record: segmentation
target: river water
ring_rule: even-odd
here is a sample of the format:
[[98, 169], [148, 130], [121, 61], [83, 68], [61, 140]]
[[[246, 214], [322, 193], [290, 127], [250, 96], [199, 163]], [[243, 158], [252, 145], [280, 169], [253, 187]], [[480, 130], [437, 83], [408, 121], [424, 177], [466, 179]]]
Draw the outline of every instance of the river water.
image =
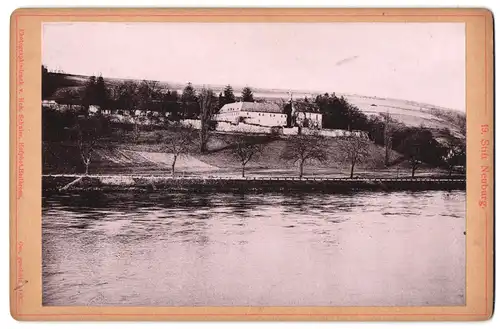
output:
[[364, 192], [349, 194], [181, 194], [126, 192], [87, 192], [47, 195], [43, 199], [42, 239], [43, 263], [43, 305], [206, 306], [394, 306], [464, 305], [465, 298], [465, 191], [425, 191], [421, 192]]

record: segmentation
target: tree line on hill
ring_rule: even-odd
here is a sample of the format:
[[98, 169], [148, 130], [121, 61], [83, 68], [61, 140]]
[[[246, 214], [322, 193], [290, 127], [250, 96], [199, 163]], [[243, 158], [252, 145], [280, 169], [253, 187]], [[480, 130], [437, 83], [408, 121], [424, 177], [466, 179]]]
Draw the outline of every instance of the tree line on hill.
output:
[[[92, 105], [96, 105], [103, 109], [115, 109], [128, 110], [133, 114], [135, 110], [152, 110], [170, 114], [169, 119], [174, 122], [182, 118], [200, 119], [201, 127], [198, 134], [200, 152], [206, 152], [213, 115], [224, 105], [240, 100], [245, 101], [255, 101], [251, 87], [244, 87], [241, 97], [236, 97], [231, 86], [227, 85], [218, 96], [211, 90], [204, 88], [198, 93], [191, 83], [187, 84], [180, 95], [177, 91], [162, 87], [158, 81], [143, 80], [139, 83], [131, 80], [112, 84], [106, 82], [102, 76], [88, 78], [83, 89], [73, 89], [61, 74], [48, 71], [46, 67], [42, 66], [42, 95], [43, 99], [54, 98], [62, 103], [77, 104], [85, 109]], [[323, 127], [329, 129], [359, 130], [367, 132], [371, 141], [386, 149], [386, 166], [390, 167], [400, 161], [407, 160], [411, 167], [413, 177], [417, 169], [424, 164], [434, 167], [446, 167], [451, 175], [453, 169], [459, 166], [465, 166], [465, 140], [454, 136], [448, 130], [443, 141], [439, 142], [431, 130], [425, 127], [410, 127], [393, 119], [389, 115], [373, 116], [369, 117], [343, 97], [337, 97], [334, 93], [318, 95], [314, 100], [306, 98], [298, 101], [314, 104], [323, 117]], [[59, 113], [43, 111], [44, 139], [49, 138], [49, 133], [58, 137], [65, 127], [79, 127], [78, 119], [70, 113]], [[351, 140], [344, 149], [347, 155], [353, 147], [360, 151], [348, 156], [354, 159], [351, 171], [351, 177], [355, 164], [366, 154], [364, 145]], [[388, 155], [392, 150], [402, 155], [395, 163]], [[99, 127], [103, 133], [109, 130], [109, 123], [100, 123]], [[242, 141], [241, 145], [254, 145], [254, 143]], [[107, 120], [99, 113], [97, 118], [102, 121]], [[293, 141], [298, 145], [305, 143], [298, 139]], [[89, 111], [83, 110], [84, 117]], [[321, 160], [323, 156], [318, 156], [317, 160]], [[306, 143], [309, 147], [315, 145]], [[242, 150], [241, 154], [248, 154]]]
[[[168, 113], [171, 120], [188, 119], [198, 119], [202, 113], [200, 102], [203, 96], [201, 92], [196, 91], [192, 84], [188, 83], [180, 94], [175, 90], [162, 86], [158, 81], [146, 80], [139, 82], [129, 80], [116, 83], [106, 83], [102, 76], [90, 76], [82, 88], [74, 88], [64, 75], [48, 71], [46, 67], [42, 65], [42, 99], [53, 99], [62, 104], [69, 104], [80, 105], [87, 109], [89, 105], [95, 105], [102, 109], [129, 111], [133, 116], [135, 110], [152, 111], [163, 113]], [[240, 98], [235, 96], [232, 86], [228, 85], [218, 96], [211, 91], [211, 104], [214, 108], [214, 112], [226, 104], [241, 100], [248, 102], [254, 102], [253, 90], [249, 87], [245, 87], [242, 91]]]

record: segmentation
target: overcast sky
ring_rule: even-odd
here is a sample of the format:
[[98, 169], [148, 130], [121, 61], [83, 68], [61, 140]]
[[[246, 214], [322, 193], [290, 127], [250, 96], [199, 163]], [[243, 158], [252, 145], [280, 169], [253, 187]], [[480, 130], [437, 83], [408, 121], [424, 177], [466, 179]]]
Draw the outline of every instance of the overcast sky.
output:
[[149, 79], [184, 83], [248, 85], [254, 87], [352, 93], [369, 96], [386, 97], [418, 101], [465, 111], [465, 25], [461, 23], [44, 23], [42, 62], [51, 69], [61, 69], [68, 73], [91, 75], [99, 73], [106, 77]]

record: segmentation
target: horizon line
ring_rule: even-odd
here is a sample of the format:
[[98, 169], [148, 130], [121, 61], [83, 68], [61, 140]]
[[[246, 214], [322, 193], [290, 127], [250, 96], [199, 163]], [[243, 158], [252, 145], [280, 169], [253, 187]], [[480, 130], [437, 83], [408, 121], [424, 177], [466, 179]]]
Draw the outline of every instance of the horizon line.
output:
[[247, 85], [244, 86], [228, 84], [217, 84], [195, 83], [190, 81], [184, 82], [171, 81], [154, 79], [149, 79], [133, 77], [104, 76], [100, 73], [91, 75], [80, 73], [69, 73], [61, 69], [62, 72], [51, 72], [48, 66], [44, 64], [41, 65], [44, 66], [52, 73], [63, 74], [72, 76], [89, 77], [94, 76], [96, 77], [101, 76], [107, 79], [141, 81], [157, 81], [166, 85], [173, 84], [186, 86], [189, 82], [194, 86], [207, 86], [220, 88], [224, 88], [229, 85], [235, 90], [236, 88], [240, 93], [243, 88], [247, 87], [251, 88], [253, 92], [273, 92], [271, 91], [286, 93], [292, 93], [310, 94], [315, 96], [327, 94], [329, 95], [352, 96], [384, 100], [390, 100], [414, 103], [424, 106], [428, 106], [439, 109], [449, 110], [466, 114], [467, 109], [461, 109], [437, 105], [422, 101], [380, 96], [372, 95], [363, 95], [351, 92], [323, 92], [310, 90], [290, 89], [271, 88], [259, 87], [254, 87]]

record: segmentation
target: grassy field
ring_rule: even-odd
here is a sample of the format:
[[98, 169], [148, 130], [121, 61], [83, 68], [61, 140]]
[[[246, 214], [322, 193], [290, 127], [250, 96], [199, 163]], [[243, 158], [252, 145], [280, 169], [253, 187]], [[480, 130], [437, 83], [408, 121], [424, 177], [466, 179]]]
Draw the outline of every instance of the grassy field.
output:
[[415, 127], [424, 126], [433, 130], [436, 134], [439, 130], [448, 129], [456, 136], [462, 136], [461, 128], [457, 121], [462, 116], [466, 114], [453, 110], [427, 104], [403, 100], [378, 98], [358, 95], [346, 94], [345, 96], [347, 100], [358, 108], [367, 115], [388, 113], [394, 119], [411, 127]]
[[[140, 174], [171, 175], [172, 155], [165, 151], [164, 145], [158, 142], [158, 134], [165, 135], [171, 133], [167, 131], [145, 131], [140, 133], [139, 138], [134, 138], [131, 133], [121, 132], [101, 141], [95, 149], [89, 169], [89, 174]], [[231, 152], [231, 145], [236, 135], [213, 133], [208, 144], [209, 152], [202, 154], [194, 147], [189, 155], [183, 155], [177, 160], [176, 171], [178, 176], [203, 175], [236, 176], [241, 175], [241, 166], [238, 160]], [[285, 137], [270, 138], [262, 135], [263, 153], [248, 163], [246, 167], [246, 175], [273, 176], [298, 176], [298, 168], [294, 163], [282, 159], [281, 155], [287, 142]], [[73, 142], [43, 142], [43, 174], [65, 174], [84, 173], [84, 168], [77, 145]], [[370, 178], [377, 177], [408, 177], [411, 172], [406, 161], [390, 168], [384, 168], [384, 149], [371, 143], [369, 150], [369, 156], [362, 162], [356, 165], [355, 176]], [[328, 161], [321, 163], [313, 161], [306, 163], [304, 170], [304, 176], [341, 177], [349, 177], [350, 165], [338, 148], [337, 139], [330, 137], [327, 141], [327, 147]], [[423, 168], [417, 171], [417, 175], [422, 176], [440, 173], [439, 170]], [[401, 156], [393, 151], [392, 159], [396, 159]]]

